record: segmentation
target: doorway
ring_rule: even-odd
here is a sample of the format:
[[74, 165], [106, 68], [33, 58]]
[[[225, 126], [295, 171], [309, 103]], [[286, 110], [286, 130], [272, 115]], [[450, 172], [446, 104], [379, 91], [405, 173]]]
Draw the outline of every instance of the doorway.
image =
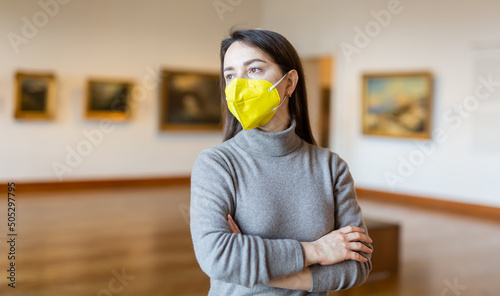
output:
[[334, 85], [334, 78], [332, 74], [334, 61], [332, 57], [328, 56], [316, 57], [303, 59], [303, 65], [305, 74], [308, 99], [309, 114], [312, 132], [318, 146], [322, 147], [329, 148], [331, 123], [330, 116], [330, 107], [332, 103], [332, 85]]

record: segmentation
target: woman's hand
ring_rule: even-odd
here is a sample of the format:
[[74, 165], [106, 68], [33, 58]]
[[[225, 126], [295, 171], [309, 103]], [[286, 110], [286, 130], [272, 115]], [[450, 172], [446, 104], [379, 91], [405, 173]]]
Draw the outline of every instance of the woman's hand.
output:
[[365, 230], [359, 227], [353, 226], [347, 226], [331, 232], [313, 242], [301, 242], [305, 253], [305, 267], [317, 263], [321, 265], [332, 265], [347, 260], [353, 260], [361, 262], [367, 262], [367, 259], [357, 252], [362, 252], [371, 254], [373, 251], [361, 242], [372, 243], [372, 241], [368, 236], [364, 234]]
[[242, 233], [236, 223], [233, 219], [229, 213], [227, 216], [227, 218], [230, 229], [232, 233], [237, 233], [242, 234]]

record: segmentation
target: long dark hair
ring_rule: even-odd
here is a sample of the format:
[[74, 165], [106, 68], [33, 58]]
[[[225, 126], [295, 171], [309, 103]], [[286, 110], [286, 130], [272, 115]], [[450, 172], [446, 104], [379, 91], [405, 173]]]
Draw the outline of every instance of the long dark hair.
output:
[[241, 125], [231, 112], [227, 112], [227, 105], [224, 92], [226, 86], [223, 72], [225, 55], [228, 49], [234, 42], [239, 41], [257, 48], [261, 50], [269, 56], [280, 68], [283, 75], [291, 70], [295, 69], [298, 74], [298, 83], [294, 91], [288, 101], [290, 119], [296, 121], [296, 134], [305, 141], [311, 144], [316, 145], [315, 141], [312, 134], [308, 112], [305, 78], [301, 61], [296, 51], [289, 41], [281, 35], [275, 32], [264, 30], [234, 30], [230, 32], [230, 37], [221, 41], [220, 60], [221, 58], [220, 77], [221, 99], [221, 108], [225, 114], [224, 133], [224, 141], [229, 140], [242, 130]]

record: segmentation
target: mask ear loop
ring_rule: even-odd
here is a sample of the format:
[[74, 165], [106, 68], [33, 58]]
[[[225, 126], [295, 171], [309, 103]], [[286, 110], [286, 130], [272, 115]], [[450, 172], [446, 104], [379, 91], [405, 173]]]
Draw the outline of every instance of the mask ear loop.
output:
[[290, 71], [288, 72], [284, 75], [283, 76], [283, 77], [270, 88], [269, 87], [268, 92], [272, 91], [276, 86], [277, 88], [277, 84], [278, 86], [280, 82], [287, 76]]
[[[268, 90], [269, 92], [273, 90], [288, 74], [289, 72], [290, 74], [290, 71], [288, 72], [277, 82], [270, 88]], [[270, 109], [273, 111], [277, 110], [286, 100], [289, 96], [290, 95], [286, 95], [285, 97], [277, 107]]]
[[280, 104], [276, 107], [271, 109], [273, 111], [277, 110], [286, 100], [289, 96], [287, 94]]

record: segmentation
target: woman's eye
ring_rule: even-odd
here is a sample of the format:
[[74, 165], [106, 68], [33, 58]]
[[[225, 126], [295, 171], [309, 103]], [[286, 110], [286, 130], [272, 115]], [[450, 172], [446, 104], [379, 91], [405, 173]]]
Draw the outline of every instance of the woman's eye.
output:
[[254, 73], [253, 74], [260, 72], [260, 69], [255, 67], [254, 67], [250, 69], [250, 73]]
[[234, 76], [233, 74], [227, 74], [229, 75], [225, 75], [227, 76], [225, 77], [227, 81], [231, 80], [235, 77]]

